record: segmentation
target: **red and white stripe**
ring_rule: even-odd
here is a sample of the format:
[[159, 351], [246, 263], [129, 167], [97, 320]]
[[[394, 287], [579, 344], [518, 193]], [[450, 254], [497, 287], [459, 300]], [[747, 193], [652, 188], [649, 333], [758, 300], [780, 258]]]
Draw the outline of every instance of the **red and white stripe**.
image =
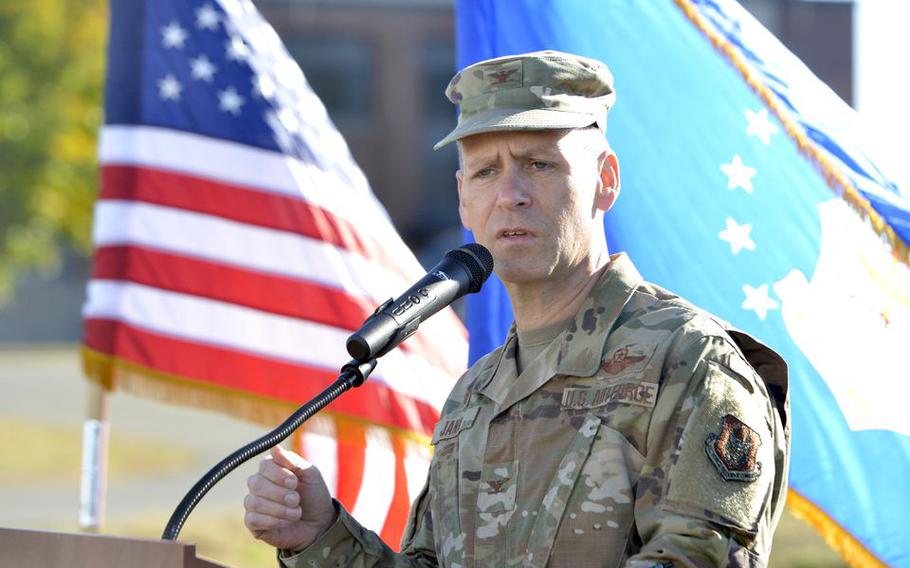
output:
[[[349, 423], [338, 424], [330, 417], [319, 417], [312, 420], [306, 431], [295, 439], [297, 449], [312, 463], [332, 464], [320, 469], [331, 492], [366, 527], [381, 535], [390, 546], [396, 547], [406, 524], [410, 504], [418, 496], [425, 482], [431, 456], [427, 445], [385, 429]], [[348, 475], [339, 475], [339, 469], [344, 469]]]
[[[95, 262], [84, 309], [87, 347], [192, 382], [299, 403], [320, 392], [348, 359], [343, 343], [382, 300], [398, 295], [425, 272], [398, 236], [360, 171], [348, 160], [328, 171], [280, 153], [178, 131], [152, 127], [104, 126], [100, 144], [102, 188], [94, 215]], [[302, 439], [303, 448], [324, 473], [334, 491], [362, 522], [395, 543], [403, 527], [408, 505], [422, 485], [428, 461], [427, 449], [413, 440], [428, 436], [454, 380], [463, 371], [467, 354], [466, 332], [454, 314], [448, 309], [423, 324], [417, 335], [383, 358], [369, 381], [332, 404], [336, 416], [323, 418]]]

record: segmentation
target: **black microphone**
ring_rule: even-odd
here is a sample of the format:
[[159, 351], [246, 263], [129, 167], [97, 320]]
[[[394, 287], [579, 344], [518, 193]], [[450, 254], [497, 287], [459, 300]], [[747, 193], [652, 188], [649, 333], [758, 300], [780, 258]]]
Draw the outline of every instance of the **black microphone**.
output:
[[424, 277], [397, 299], [389, 299], [378, 307], [357, 332], [351, 335], [346, 342], [347, 351], [354, 359], [363, 362], [380, 357], [390, 351], [415, 332], [420, 323], [465, 294], [477, 292], [493, 271], [493, 257], [483, 245], [472, 243], [447, 252], [442, 260]]

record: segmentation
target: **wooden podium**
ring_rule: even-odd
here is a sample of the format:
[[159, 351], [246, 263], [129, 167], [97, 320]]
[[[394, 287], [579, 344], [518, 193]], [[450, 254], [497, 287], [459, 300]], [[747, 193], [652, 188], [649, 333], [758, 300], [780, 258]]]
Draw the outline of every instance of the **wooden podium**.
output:
[[180, 542], [86, 534], [0, 528], [0, 568], [62, 568], [87, 567], [96, 568], [119, 567], [143, 568], [228, 568], [223, 565], [196, 557], [195, 545]]

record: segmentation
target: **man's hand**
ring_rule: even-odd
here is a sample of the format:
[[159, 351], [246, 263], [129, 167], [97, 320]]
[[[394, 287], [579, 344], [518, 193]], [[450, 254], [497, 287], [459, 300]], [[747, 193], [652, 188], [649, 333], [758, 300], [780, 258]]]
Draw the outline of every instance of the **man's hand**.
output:
[[318, 469], [296, 453], [275, 446], [271, 450], [271, 454], [260, 462], [259, 472], [248, 478], [249, 493], [244, 500], [245, 514], [244, 521], [247, 528], [255, 537], [277, 548], [300, 550], [310, 545], [334, 523], [337, 515], [329, 492]]

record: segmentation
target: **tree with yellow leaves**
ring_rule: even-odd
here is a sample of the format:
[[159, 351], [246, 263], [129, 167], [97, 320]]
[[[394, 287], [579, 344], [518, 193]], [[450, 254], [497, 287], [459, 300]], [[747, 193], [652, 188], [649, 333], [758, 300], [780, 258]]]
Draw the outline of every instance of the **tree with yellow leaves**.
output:
[[102, 93], [105, 45], [107, 33], [107, 9], [104, 0], [0, 0], [0, 303], [8, 298], [18, 273], [31, 268], [52, 271], [59, 265], [62, 248], [70, 248], [85, 256], [90, 252], [92, 207], [98, 188], [96, 137], [102, 118]]

